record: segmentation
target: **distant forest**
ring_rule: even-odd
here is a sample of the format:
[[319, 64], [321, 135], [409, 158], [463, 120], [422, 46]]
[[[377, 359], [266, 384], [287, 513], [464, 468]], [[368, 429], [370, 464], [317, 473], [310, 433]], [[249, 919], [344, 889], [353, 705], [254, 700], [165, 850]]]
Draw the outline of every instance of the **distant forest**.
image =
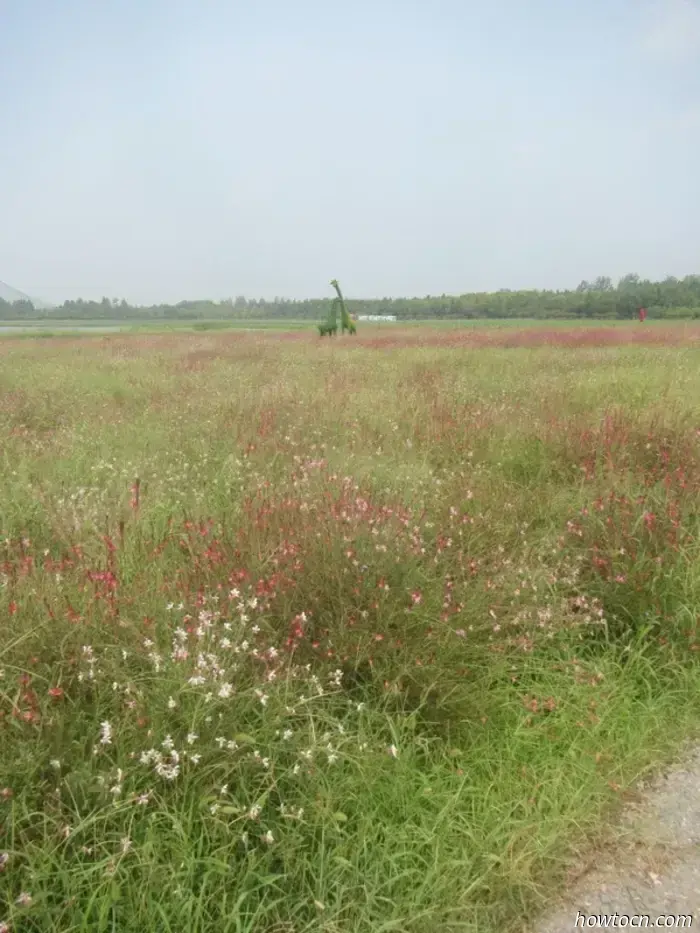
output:
[[[346, 299], [350, 312], [355, 314], [394, 315], [400, 320], [458, 319], [633, 319], [641, 306], [646, 308], [649, 318], [684, 319], [700, 318], [700, 275], [690, 275], [683, 278], [668, 277], [660, 282], [645, 281], [635, 274], [628, 274], [615, 284], [605, 276], [591, 282], [583, 281], [573, 290], [505, 290], [449, 296], [445, 295], [408, 298]], [[235, 320], [319, 320], [325, 317], [331, 295], [327, 299], [290, 300], [279, 298], [272, 300], [239, 297], [215, 301], [196, 300], [142, 307], [130, 305], [124, 300], [104, 298], [99, 302], [78, 299], [50, 309], [35, 308], [29, 300], [10, 302], [0, 299], [0, 320], [103, 320], [128, 321], [228, 319]]]

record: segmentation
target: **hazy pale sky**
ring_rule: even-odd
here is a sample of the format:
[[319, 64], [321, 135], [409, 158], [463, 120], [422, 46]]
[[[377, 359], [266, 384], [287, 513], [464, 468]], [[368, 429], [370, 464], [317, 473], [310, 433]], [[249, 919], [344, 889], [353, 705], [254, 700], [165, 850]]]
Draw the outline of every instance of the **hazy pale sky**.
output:
[[638, 272], [646, 278], [700, 272], [700, 0], [166, 0], [0, 0], [0, 280], [46, 299], [120, 297], [141, 303], [199, 297], [324, 296], [336, 276], [349, 296], [423, 295], [506, 288], [575, 286], [582, 278]]

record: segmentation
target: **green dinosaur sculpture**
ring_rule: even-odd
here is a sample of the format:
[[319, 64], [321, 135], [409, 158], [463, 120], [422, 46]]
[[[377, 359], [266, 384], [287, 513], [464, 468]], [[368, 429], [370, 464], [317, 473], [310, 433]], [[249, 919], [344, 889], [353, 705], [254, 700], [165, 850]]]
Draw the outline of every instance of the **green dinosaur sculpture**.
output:
[[352, 335], [356, 334], [356, 326], [348, 312], [338, 281], [334, 278], [330, 283], [337, 293], [337, 297], [333, 299], [326, 322], [318, 325], [318, 328], [320, 336], [332, 336], [338, 333], [338, 310], [340, 310], [340, 320], [341, 336], [346, 330]]

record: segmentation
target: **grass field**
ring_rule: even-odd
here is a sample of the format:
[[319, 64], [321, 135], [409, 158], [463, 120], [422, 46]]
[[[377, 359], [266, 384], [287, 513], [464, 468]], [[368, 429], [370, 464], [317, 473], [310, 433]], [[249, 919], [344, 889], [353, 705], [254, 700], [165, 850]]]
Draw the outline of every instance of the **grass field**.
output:
[[605, 824], [640, 775], [672, 754], [693, 733], [700, 714], [698, 534], [700, 530], [700, 326], [608, 327], [361, 328], [357, 337], [322, 341], [312, 333], [185, 333], [0, 340], [0, 931], [157, 933], [423, 933], [521, 931], [605, 838]]
[[[85, 334], [116, 333], [137, 335], [160, 334], [174, 334], [228, 331], [262, 331], [285, 332], [301, 331], [317, 335], [316, 321], [311, 320], [253, 319], [169, 320], [147, 320], [140, 321], [123, 320], [68, 320], [64, 321], [44, 320], [26, 320], [0, 321], [0, 338], [27, 338], [73, 337]], [[518, 319], [434, 319], [426, 320], [389, 321], [369, 324], [360, 322], [361, 329], [376, 333], [388, 330], [408, 332], [427, 328], [432, 331], [463, 330], [482, 332], [535, 330], [545, 332], [618, 329], [627, 332], [635, 325], [629, 321], [613, 319], [590, 319], [574, 322], [570, 320]], [[686, 330], [697, 333], [700, 325], [693, 323], [681, 323], [659, 319], [647, 321], [643, 327], [646, 331], [659, 329], [679, 334]]]
[[233, 320], [229, 319], [172, 321], [164, 320], [81, 320], [63, 321], [44, 320], [28, 321], [0, 321], [0, 337], [35, 337], [80, 336], [84, 334], [121, 333], [140, 335], [155, 333], [196, 333], [209, 331], [268, 330], [274, 331], [315, 330], [313, 321], [250, 320]]

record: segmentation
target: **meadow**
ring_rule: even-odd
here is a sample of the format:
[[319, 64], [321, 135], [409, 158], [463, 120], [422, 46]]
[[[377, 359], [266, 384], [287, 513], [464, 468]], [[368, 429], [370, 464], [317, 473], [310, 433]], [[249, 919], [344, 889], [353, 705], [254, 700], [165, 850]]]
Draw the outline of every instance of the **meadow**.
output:
[[360, 327], [357, 337], [322, 341], [309, 329], [0, 339], [0, 931], [159, 933], [490, 933], [526, 930], [545, 904], [594, 860], [617, 810], [640, 778], [693, 738], [700, 713], [699, 550], [700, 516], [700, 325], [557, 326], [542, 327]]
[[[314, 322], [307, 319], [242, 319], [225, 318], [192, 320], [144, 319], [140, 321], [122, 318], [111, 320], [68, 319], [64, 320], [0, 320], [0, 337], [4, 339], [72, 337], [110, 333], [135, 335], [172, 334], [231, 331], [264, 331], [285, 332], [302, 331], [306, 334], [313, 329]], [[373, 322], [369, 324], [361, 322], [363, 331], [368, 328], [375, 334], [394, 330], [404, 337], [419, 328], [434, 334], [440, 331], [467, 331], [482, 334], [495, 331], [537, 332], [551, 336], [562, 330], [570, 333], [584, 331], [600, 332], [615, 329], [627, 332], [633, 326], [629, 320], [592, 318], [575, 321], [568, 319], [451, 319], [440, 319]], [[636, 335], [646, 341], [649, 331], [659, 330], [675, 343], [684, 332], [691, 334], [698, 332], [698, 325], [689, 322], [677, 323], [662, 319], [652, 319], [644, 324], [646, 338], [640, 332]]]

